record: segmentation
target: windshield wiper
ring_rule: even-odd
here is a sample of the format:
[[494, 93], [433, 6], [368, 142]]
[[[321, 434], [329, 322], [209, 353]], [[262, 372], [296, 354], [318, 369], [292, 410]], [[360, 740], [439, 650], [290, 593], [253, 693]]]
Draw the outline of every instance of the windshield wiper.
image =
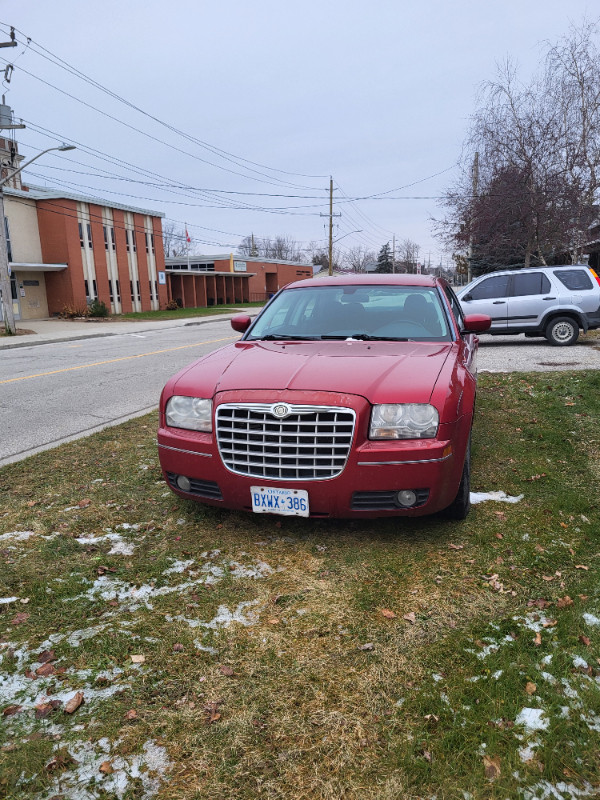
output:
[[297, 340], [302, 341], [317, 340], [322, 337], [316, 336], [303, 336], [291, 334], [268, 334], [262, 337], [258, 337], [254, 340], [264, 341], [287, 340]]
[[376, 336], [364, 333], [355, 333], [357, 334], [333, 335], [324, 335], [320, 338], [324, 340], [349, 340], [372, 341], [412, 341], [411, 339], [404, 337], [380, 336]]

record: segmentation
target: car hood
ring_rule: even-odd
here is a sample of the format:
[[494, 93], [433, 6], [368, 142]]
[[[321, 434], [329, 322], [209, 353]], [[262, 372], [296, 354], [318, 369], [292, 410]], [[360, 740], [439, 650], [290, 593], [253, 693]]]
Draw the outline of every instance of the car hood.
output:
[[398, 402], [400, 390], [402, 402], [428, 402], [440, 372], [453, 347], [452, 343], [380, 342], [341, 341], [330, 342], [240, 342], [226, 347], [196, 362], [177, 376], [172, 387], [172, 393], [194, 396], [213, 397], [217, 392], [247, 390], [329, 391], [339, 393], [360, 395], [373, 403]]

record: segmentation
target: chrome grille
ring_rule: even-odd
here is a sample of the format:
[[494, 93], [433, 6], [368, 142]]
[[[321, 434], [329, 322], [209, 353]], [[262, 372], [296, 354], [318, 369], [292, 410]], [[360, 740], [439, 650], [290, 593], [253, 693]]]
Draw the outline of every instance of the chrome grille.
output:
[[352, 409], [326, 406], [288, 405], [288, 415], [279, 419], [272, 411], [278, 404], [221, 404], [216, 411], [217, 441], [222, 460], [228, 469], [236, 473], [259, 478], [294, 480], [315, 480], [335, 477], [343, 471], [350, 451], [355, 423], [355, 413]]

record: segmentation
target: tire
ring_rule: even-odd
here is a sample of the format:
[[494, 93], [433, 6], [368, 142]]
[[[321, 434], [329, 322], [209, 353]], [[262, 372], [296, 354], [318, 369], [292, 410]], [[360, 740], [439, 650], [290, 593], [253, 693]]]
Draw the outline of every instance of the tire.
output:
[[554, 317], [548, 324], [545, 330], [545, 337], [550, 344], [554, 346], [567, 346], [575, 344], [579, 336], [579, 323], [572, 317], [568, 316]]
[[461, 479], [457, 494], [453, 502], [445, 509], [444, 513], [449, 519], [458, 520], [464, 520], [468, 515], [470, 508], [470, 483], [471, 461], [471, 441], [469, 437]]

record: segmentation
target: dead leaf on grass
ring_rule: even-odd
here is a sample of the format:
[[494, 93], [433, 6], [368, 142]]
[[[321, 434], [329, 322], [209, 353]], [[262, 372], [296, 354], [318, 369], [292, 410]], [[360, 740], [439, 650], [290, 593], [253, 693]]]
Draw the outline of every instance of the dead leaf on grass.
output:
[[574, 601], [567, 595], [562, 598], [559, 599], [556, 604], [558, 608], [562, 608], [567, 607], [573, 604]]
[[500, 761], [500, 757], [493, 758], [486, 755], [483, 756], [485, 778], [486, 777], [489, 780], [494, 780], [501, 776], [501, 772]]
[[227, 665], [221, 665], [220, 664], [219, 669], [222, 675], [229, 676], [229, 677], [234, 676], [234, 672], [233, 668]]
[[357, 649], [361, 651], [372, 651], [374, 648], [374, 644], [370, 642], [358, 646]]
[[50, 663], [45, 663], [35, 670], [35, 674], [39, 677], [46, 677], [52, 675], [55, 671], [54, 666]]
[[135, 709], [131, 709], [126, 712], [125, 717], [128, 720], [134, 720], [138, 719], [138, 715], [136, 710]]
[[589, 569], [589, 567], [585, 565], [583, 565], [579, 564], [581, 565], [575, 565], [575, 569], [578, 569], [588, 571]]
[[141, 664], [145, 662], [145, 656], [141, 654], [136, 654], [130, 656], [132, 663], [137, 664]]
[[114, 771], [114, 769], [110, 761], [105, 761], [100, 765], [99, 770], [100, 772], [106, 775], [111, 775]]
[[176, 652], [182, 652], [185, 650], [184, 645], [180, 643], [177, 643], [173, 645], [173, 651]]
[[45, 650], [37, 655], [37, 661], [42, 664], [45, 664], [52, 661], [56, 660], [55, 652], [52, 650]]
[[536, 647], [541, 646], [542, 642], [541, 632], [537, 632], [534, 638], [533, 642]]
[[65, 705], [64, 709], [65, 713], [71, 714], [75, 712], [81, 705], [84, 701], [84, 692], [78, 691], [70, 699]]
[[590, 646], [591, 642], [590, 638], [584, 635], [580, 635], [578, 638], [580, 643], [584, 644], [586, 646]]
[[35, 717], [38, 719], [44, 718], [54, 711], [62, 705], [61, 701], [57, 700], [53, 700], [35, 706]]
[[392, 610], [385, 608], [381, 609], [380, 608], [380, 613], [387, 619], [392, 619], [396, 618], [396, 614]]
[[81, 500], [78, 503], [78, 507], [81, 508], [85, 508], [91, 505], [91, 499], [86, 498]]
[[23, 707], [19, 705], [10, 705], [3, 709], [3, 716], [12, 716], [22, 711]]
[[416, 616], [414, 612], [410, 612], [404, 615], [403, 614], [403, 619], [411, 623], [411, 624], [415, 624], [416, 622]]
[[537, 688], [536, 684], [530, 681], [528, 681], [525, 686], [525, 690], [527, 694], [532, 695], [536, 692]]
[[30, 618], [30, 614], [25, 612], [19, 612], [11, 621], [11, 625], [17, 625], [21, 624], [25, 622]]
[[219, 711], [219, 707], [223, 704], [224, 700], [216, 700], [208, 703], [204, 708], [204, 710], [208, 716], [207, 721], [209, 725], [217, 721], [221, 718], [221, 714]]
[[452, 544], [452, 543], [448, 545], [449, 549], [457, 550], [461, 550], [464, 549], [464, 545], [460, 545]]

